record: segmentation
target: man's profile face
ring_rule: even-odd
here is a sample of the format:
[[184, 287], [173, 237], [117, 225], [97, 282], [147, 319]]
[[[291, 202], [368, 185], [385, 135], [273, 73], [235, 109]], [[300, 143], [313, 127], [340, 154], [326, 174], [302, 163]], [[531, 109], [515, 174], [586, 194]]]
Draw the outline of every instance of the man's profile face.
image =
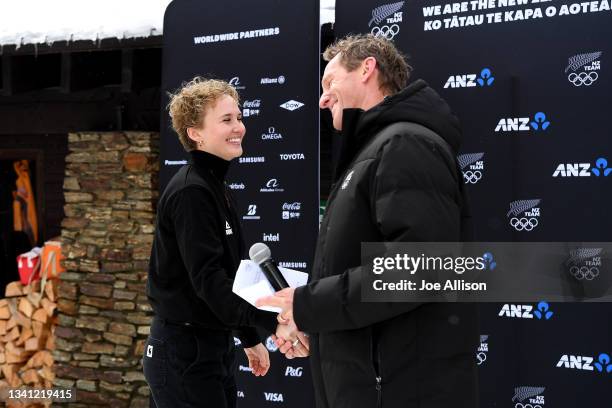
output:
[[351, 72], [347, 71], [340, 61], [341, 54], [337, 54], [334, 58], [330, 60], [325, 69], [322, 81], [322, 86], [323, 92], [320, 98], [319, 105], [321, 109], [330, 109], [333, 120], [333, 127], [338, 130], [342, 130], [342, 121], [343, 109], [352, 108], [359, 108], [359, 102], [365, 90], [365, 85], [359, 80], [360, 67]]

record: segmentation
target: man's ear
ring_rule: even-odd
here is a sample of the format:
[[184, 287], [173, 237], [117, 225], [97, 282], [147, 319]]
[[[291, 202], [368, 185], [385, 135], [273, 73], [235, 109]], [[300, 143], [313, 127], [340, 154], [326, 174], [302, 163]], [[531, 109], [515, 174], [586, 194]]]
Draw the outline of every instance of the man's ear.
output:
[[375, 69], [376, 71], [377, 66], [377, 62], [375, 58], [373, 57], [367, 57], [361, 64], [361, 76], [362, 82], [367, 82], [374, 74]]

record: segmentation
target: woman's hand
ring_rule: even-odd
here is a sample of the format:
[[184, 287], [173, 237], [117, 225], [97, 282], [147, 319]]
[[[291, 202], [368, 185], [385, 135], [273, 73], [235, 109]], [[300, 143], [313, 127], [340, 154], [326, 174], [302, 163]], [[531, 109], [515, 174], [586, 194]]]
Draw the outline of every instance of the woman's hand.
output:
[[265, 376], [270, 368], [270, 362], [268, 350], [266, 348], [262, 343], [260, 343], [253, 347], [244, 349], [246, 355], [249, 361], [249, 366], [252, 370], [252, 374], [256, 376]]

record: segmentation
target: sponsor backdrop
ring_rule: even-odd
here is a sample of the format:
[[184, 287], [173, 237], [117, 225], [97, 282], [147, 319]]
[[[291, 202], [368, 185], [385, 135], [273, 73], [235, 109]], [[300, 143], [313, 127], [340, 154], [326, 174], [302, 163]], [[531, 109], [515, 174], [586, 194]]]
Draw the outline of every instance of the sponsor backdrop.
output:
[[[612, 141], [609, 123], [612, 106], [611, 15], [609, 0], [575, 3], [570, 0], [502, 0], [397, 2], [376, 0], [336, 0], [336, 31], [338, 37], [351, 33], [371, 33], [392, 39], [409, 57], [414, 68], [413, 78], [423, 78], [448, 101], [462, 120], [464, 132], [464, 144], [459, 158], [471, 195], [478, 241], [580, 241], [584, 247], [571, 253], [575, 280], [596, 280], [601, 263], [612, 262], [609, 255], [587, 242], [609, 241], [612, 228]], [[482, 407], [542, 408], [547, 407], [598, 407], [609, 403], [609, 392], [612, 381], [612, 312], [609, 304], [569, 304], [549, 303], [543, 300], [533, 304], [487, 304], [482, 306], [481, 343], [476, 355], [480, 367]]]
[[[190, 0], [174, 0], [167, 9], [164, 23], [163, 88], [166, 92], [175, 90], [184, 81], [198, 75], [228, 80], [238, 91], [242, 100], [242, 112], [247, 131], [243, 145], [245, 154], [233, 164], [228, 175], [227, 184], [238, 204], [237, 210], [243, 224], [247, 248], [255, 242], [265, 242], [271, 249], [273, 258], [282, 266], [308, 272], [312, 261], [319, 220], [319, 127], [318, 93], [319, 89], [319, 1], [293, 2], [277, 0], [209, 2]], [[238, 406], [251, 408], [277, 406], [313, 407], [312, 388], [307, 360], [286, 360], [269, 339], [265, 343], [270, 351], [272, 368], [266, 377], [256, 378], [249, 372], [248, 363], [239, 345], [237, 355]], [[169, 179], [185, 162], [187, 156], [172, 130], [168, 114], [164, 111], [162, 115], [162, 128], [160, 182], [162, 189]], [[164, 96], [163, 105], [167, 104], [168, 98]]]

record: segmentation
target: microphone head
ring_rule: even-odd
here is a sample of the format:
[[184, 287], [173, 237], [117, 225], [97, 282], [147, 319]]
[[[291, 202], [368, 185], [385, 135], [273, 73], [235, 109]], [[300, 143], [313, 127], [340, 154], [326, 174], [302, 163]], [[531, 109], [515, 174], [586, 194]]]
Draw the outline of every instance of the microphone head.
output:
[[249, 252], [249, 256], [252, 261], [258, 264], [260, 264], [271, 258], [271, 250], [266, 244], [262, 243], [256, 243], [251, 246]]

